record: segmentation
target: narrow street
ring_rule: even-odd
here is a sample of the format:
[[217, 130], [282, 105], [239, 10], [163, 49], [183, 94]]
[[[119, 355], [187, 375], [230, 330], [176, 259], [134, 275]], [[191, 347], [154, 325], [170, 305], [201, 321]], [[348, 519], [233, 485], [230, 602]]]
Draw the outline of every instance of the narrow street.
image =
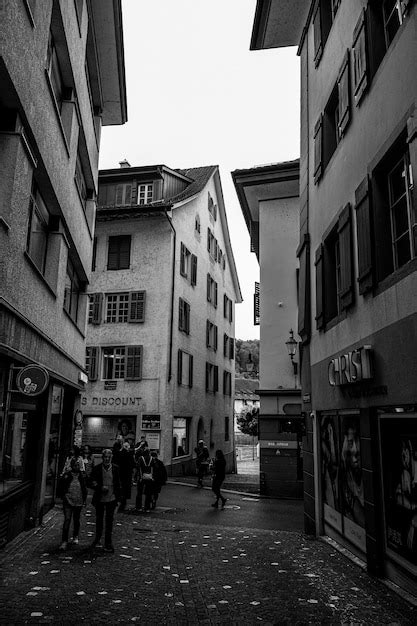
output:
[[47, 516], [42, 527], [22, 535], [6, 547], [0, 556], [2, 574], [0, 623], [8, 625], [34, 623], [68, 624], [82, 622], [94, 623], [199, 624], [390, 624], [410, 625], [417, 623], [417, 610], [403, 600], [325, 542], [306, 537], [303, 533], [303, 511], [301, 502], [266, 499], [235, 492], [224, 492], [228, 499], [224, 510], [213, 510], [211, 490], [169, 483], [163, 490], [156, 510], [149, 514], [118, 513], [114, 530], [115, 554], [107, 554], [90, 548], [94, 534], [94, 509], [88, 505], [82, 520], [80, 543], [63, 553], [58, 551], [63, 517], [58, 506]]

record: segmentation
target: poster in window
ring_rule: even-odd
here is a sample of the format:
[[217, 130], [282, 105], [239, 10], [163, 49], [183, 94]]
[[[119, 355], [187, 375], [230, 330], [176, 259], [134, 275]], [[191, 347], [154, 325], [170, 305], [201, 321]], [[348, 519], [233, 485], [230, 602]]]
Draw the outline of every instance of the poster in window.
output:
[[86, 416], [83, 423], [82, 440], [82, 444], [91, 446], [94, 453], [101, 453], [103, 448], [112, 448], [117, 438], [121, 436], [124, 440], [135, 443], [135, 426], [131, 418], [124, 418], [97, 416]]
[[356, 416], [345, 416], [341, 417], [341, 442], [340, 465], [340, 486], [343, 514], [349, 519], [361, 527], [365, 528], [364, 499], [364, 492], [362, 470], [360, 442], [360, 417]]
[[417, 566], [417, 418], [395, 418], [381, 419], [381, 458], [383, 473], [383, 482], [385, 509], [386, 544], [388, 549], [413, 565]]
[[321, 469], [322, 493], [323, 503], [329, 507], [339, 512], [341, 511], [339, 489], [339, 436], [338, 419], [337, 415], [327, 415], [322, 417], [321, 426]]
[[119, 421], [117, 427], [117, 438], [122, 438], [123, 442], [127, 442], [132, 446], [130, 447], [134, 447], [136, 437], [135, 432], [135, 421], [137, 420], [132, 420], [128, 418], [124, 418]]

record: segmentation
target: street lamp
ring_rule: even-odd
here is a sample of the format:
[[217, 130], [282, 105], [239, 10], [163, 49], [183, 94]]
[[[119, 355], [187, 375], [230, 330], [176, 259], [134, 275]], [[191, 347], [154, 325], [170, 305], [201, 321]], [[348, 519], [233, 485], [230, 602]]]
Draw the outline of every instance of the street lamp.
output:
[[294, 362], [294, 357], [296, 353], [297, 347], [297, 342], [294, 338], [294, 333], [292, 329], [290, 331], [290, 335], [289, 339], [285, 342], [293, 367], [294, 376], [297, 376], [298, 370], [298, 364], [295, 360]]

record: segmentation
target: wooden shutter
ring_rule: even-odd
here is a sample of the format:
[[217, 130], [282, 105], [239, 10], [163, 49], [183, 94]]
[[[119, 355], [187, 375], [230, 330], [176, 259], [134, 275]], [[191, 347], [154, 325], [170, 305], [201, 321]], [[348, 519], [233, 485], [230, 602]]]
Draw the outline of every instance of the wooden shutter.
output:
[[209, 391], [210, 375], [210, 365], [207, 361], [206, 363], [205, 374], [205, 388], [206, 392]]
[[183, 243], [181, 243], [180, 254], [180, 273], [181, 275], [186, 276], [186, 269], [185, 271], [186, 265], [186, 249]]
[[184, 312], [183, 308], [184, 302], [180, 297], [179, 300], [179, 330], [184, 330]]
[[218, 302], [218, 285], [216, 281], [214, 281], [214, 307], [217, 308]]
[[125, 187], [124, 192], [124, 196], [123, 203], [126, 205], [131, 205], [132, 185], [130, 184], [126, 184]]
[[210, 322], [208, 319], [206, 322], [206, 347], [210, 347]]
[[135, 380], [141, 379], [142, 375], [142, 346], [128, 346], [126, 350], [126, 379]]
[[116, 191], [115, 202], [116, 206], [119, 206], [123, 204], [123, 199], [124, 185], [122, 184], [120, 184], [116, 186]]
[[189, 355], [189, 387], [191, 388], [193, 385], [193, 356], [191, 355]]
[[218, 375], [218, 371], [219, 369], [217, 365], [215, 365], [213, 366], [214, 370], [214, 374], [213, 391], [216, 392], [217, 392], [219, 388]]
[[178, 352], [177, 367], [177, 374], [178, 384], [181, 384], [182, 382], [182, 352], [179, 348]]
[[255, 282], [254, 303], [254, 325], [260, 325], [260, 284], [259, 282]]
[[185, 327], [185, 331], [188, 335], [190, 331], [190, 306], [188, 303], [184, 302], [184, 315]]
[[223, 297], [223, 301], [224, 313], [223, 311], [224, 318], [227, 318], [227, 301], [228, 299], [225, 293]]
[[323, 329], [325, 324], [324, 309], [324, 247], [321, 243], [316, 252], [315, 256], [316, 276], [316, 317], [315, 315], [317, 329]]
[[358, 272], [359, 294], [366, 294], [373, 286], [373, 261], [372, 222], [369, 197], [369, 182], [367, 176], [358, 187], [355, 192], [355, 204], [357, 231], [358, 261]]
[[145, 311], [146, 291], [139, 291], [137, 292], [130, 292], [129, 297], [129, 315], [128, 322], [145, 322]]
[[354, 300], [353, 275], [352, 246], [351, 205], [347, 204], [340, 215], [338, 223], [338, 233], [339, 237], [341, 284], [340, 285], [340, 301], [341, 309], [344, 310], [353, 304]]
[[337, 80], [338, 86], [338, 112], [339, 114], [338, 131], [339, 138], [343, 135], [349, 123], [351, 114], [350, 99], [350, 75], [349, 50], [348, 50], [343, 61], [341, 69]]
[[314, 43], [314, 60], [315, 66], [317, 66], [321, 58], [323, 51], [322, 30], [322, 26], [320, 4], [320, 0], [317, 0], [313, 13], [313, 21]]
[[95, 271], [96, 269], [96, 265], [97, 247], [97, 237], [94, 237], [93, 241], [92, 260], [92, 271]]
[[128, 269], [130, 266], [130, 254], [131, 238], [129, 234], [128, 236], [124, 236], [120, 237], [120, 265], [119, 269]]
[[194, 286], [197, 284], [197, 256], [195, 255], [191, 255], [191, 285]]
[[210, 302], [211, 302], [211, 278], [210, 274], [207, 274], [207, 301]]
[[99, 325], [101, 322], [102, 315], [103, 297], [103, 293], [96, 293], [91, 295], [93, 302], [92, 324]]
[[223, 354], [226, 358], [227, 357], [228, 351], [228, 341], [229, 339], [227, 334], [224, 334], [223, 343]]
[[107, 269], [109, 270], [128, 269], [130, 265], [130, 250], [131, 238], [129, 234], [128, 236], [113, 236], [109, 237], [108, 260]]
[[367, 87], [368, 81], [367, 47], [365, 10], [363, 10], [362, 14], [354, 30], [352, 47], [353, 51], [353, 89], [355, 104], [358, 105]]
[[229, 357], [230, 359], [234, 359], [234, 338], [230, 337], [229, 340]]
[[108, 257], [107, 270], [113, 270], [118, 269], [119, 264], [119, 260], [118, 237], [109, 237], [108, 250]]
[[323, 162], [323, 115], [321, 115], [316, 123], [314, 130], [314, 182], [318, 181], [322, 174]]
[[214, 343], [213, 348], [214, 346], [214, 351], [217, 351], [218, 345], [218, 327], [215, 325], [213, 325]]
[[210, 249], [211, 233], [210, 228], [208, 228], [207, 231], [207, 249], [210, 253]]
[[227, 374], [226, 370], [223, 370], [223, 395], [226, 395], [227, 391], [226, 392], [227, 386], [227, 381], [226, 383], [227, 378]]
[[97, 380], [98, 374], [98, 347], [87, 347], [86, 351], [89, 357], [89, 361], [88, 374], [89, 381], [93, 381]]
[[137, 190], [138, 186], [136, 182], [134, 182], [131, 187], [131, 205], [137, 205]]
[[233, 301], [231, 300], [229, 300], [229, 322], [231, 323], [233, 320]]
[[113, 183], [112, 185], [106, 185], [107, 189], [106, 205], [109, 206], [113, 206], [115, 205], [116, 187]]
[[106, 206], [107, 202], [107, 185], [99, 185], [98, 195], [98, 199], [97, 203], [99, 207]]

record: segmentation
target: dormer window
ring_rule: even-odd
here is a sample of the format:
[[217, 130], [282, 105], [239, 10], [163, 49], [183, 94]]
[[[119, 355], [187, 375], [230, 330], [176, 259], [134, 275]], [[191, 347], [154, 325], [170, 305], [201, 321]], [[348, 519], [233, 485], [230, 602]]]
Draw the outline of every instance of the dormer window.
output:
[[217, 218], [217, 206], [214, 202], [209, 192], [208, 194], [208, 209], [209, 213], [213, 219], [215, 221]]
[[153, 200], [153, 184], [151, 183], [149, 184], [139, 184], [138, 189], [138, 205], [143, 205], [151, 203]]

